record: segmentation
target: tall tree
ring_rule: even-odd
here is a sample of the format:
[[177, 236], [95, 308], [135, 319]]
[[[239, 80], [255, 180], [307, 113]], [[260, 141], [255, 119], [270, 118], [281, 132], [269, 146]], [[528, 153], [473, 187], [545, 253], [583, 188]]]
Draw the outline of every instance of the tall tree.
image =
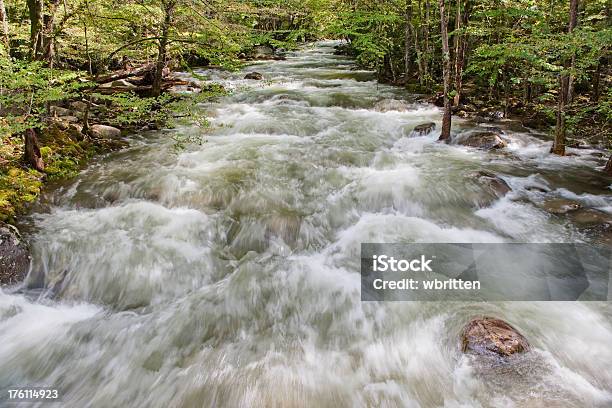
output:
[[453, 102], [453, 106], [458, 106], [460, 101], [461, 96], [463, 72], [465, 60], [466, 46], [466, 34], [464, 33], [465, 27], [468, 23], [471, 9], [471, 4], [470, 0], [466, 0], [464, 5], [462, 0], [457, 0], [456, 11], [457, 10], [454, 40], [455, 50], [455, 67], [454, 72], [455, 76], [454, 80], [455, 88], [455, 94]]
[[5, 7], [4, 0], [0, 0], [0, 32], [2, 44], [3, 44], [8, 55], [10, 50], [9, 35], [9, 31], [8, 20]]
[[[571, 78], [571, 73], [564, 72], [559, 75], [559, 87], [557, 108], [556, 117], [555, 138], [550, 152], [559, 155], [565, 155], [566, 123], [566, 106], [570, 101], [572, 95], [573, 81]], [[572, 33], [577, 24], [577, 20], [578, 0], [570, 0], [569, 20], [568, 29], [568, 33]], [[571, 70], [575, 63], [575, 54], [572, 57]]]
[[451, 72], [451, 67], [448, 36], [448, 17], [445, 10], [445, 0], [438, 0], [440, 13], [442, 48], [443, 72], [444, 94], [444, 109], [441, 133], [439, 140], [447, 140], [450, 138], [451, 120], [451, 102], [449, 98], [450, 92]]
[[41, 34], [42, 37], [41, 42], [41, 48], [37, 59], [44, 61], [49, 65], [52, 65], [55, 55], [55, 16], [61, 0], [48, 0], [46, 9], [43, 14], [43, 24]]
[[[568, 75], [567, 100], [568, 103], [571, 103], [573, 99], [574, 77], [573, 72], [576, 62], [576, 57], [575, 53], [572, 53], [570, 68], [570, 72]], [[570, 0], [570, 11], [568, 31], [571, 34], [575, 28], [577, 24], [578, 4], [578, 0]]]
[[27, 0], [30, 22], [30, 56], [32, 59], [36, 59], [42, 48], [43, 11], [43, 0]]
[[153, 96], [159, 96], [161, 92], [161, 86], [163, 78], [163, 71], [166, 65], [168, 40], [169, 40], [169, 33], [172, 23], [174, 11], [176, 4], [176, 0], [162, 0], [162, 6], [164, 14], [164, 20], [162, 24], [160, 37], [158, 40], [158, 54], [155, 71], [151, 94]]
[[406, 84], [408, 83], [408, 79], [411, 69], [411, 49], [412, 13], [412, 0], [406, 0], [405, 20], [404, 35], [404, 59]]

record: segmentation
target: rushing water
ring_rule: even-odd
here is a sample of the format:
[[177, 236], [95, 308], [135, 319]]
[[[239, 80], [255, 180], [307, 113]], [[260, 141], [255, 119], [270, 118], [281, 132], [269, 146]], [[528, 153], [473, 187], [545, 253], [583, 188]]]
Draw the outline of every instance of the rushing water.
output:
[[[505, 129], [511, 145], [501, 154], [436, 143], [439, 132], [423, 137], [409, 137], [410, 130], [419, 123], [441, 120], [439, 108], [415, 102], [400, 89], [376, 84], [371, 73], [357, 70], [349, 59], [333, 55], [333, 44], [321, 43], [290, 56], [286, 61], [256, 63], [245, 71], [262, 71], [266, 81], [243, 80], [244, 73], [204, 72], [235, 91], [229, 96], [204, 107], [212, 118], [210, 130], [191, 125], [168, 131], [144, 133], [131, 137], [131, 147], [95, 161], [75, 181], [50, 189], [28, 222], [35, 257], [27, 288], [16, 293], [0, 292], [0, 388], [45, 385], [58, 388], [67, 407], [302, 407], [386, 406], [391, 407], [601, 407], [612, 405], [612, 308], [607, 303], [454, 303], [414, 302], [376, 303], [360, 302], [359, 243], [364, 242], [573, 242], [591, 240], [565, 218], [549, 215], [538, 205], [548, 196], [565, 196], [608, 212], [612, 207], [607, 181], [596, 174], [597, 159], [590, 150], [565, 158], [548, 156], [549, 145], [525, 131]], [[513, 366], [482, 367], [459, 351], [458, 334], [462, 325], [475, 313], [502, 317], [521, 329], [535, 350]], [[482, 168], [502, 176], [514, 189], [508, 196], [482, 204], [483, 193], [470, 174]], [[175, 153], [171, 136], [174, 132], [202, 137], [203, 143]], [[373, 109], [378, 101], [391, 98], [407, 100], [406, 111]], [[477, 125], [455, 120], [454, 131], [468, 130]]]

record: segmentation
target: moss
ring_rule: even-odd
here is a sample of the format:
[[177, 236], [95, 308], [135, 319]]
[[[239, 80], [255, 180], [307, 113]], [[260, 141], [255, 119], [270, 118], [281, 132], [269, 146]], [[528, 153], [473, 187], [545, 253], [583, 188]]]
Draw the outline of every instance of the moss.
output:
[[66, 179], [76, 176], [81, 168], [95, 154], [109, 151], [124, 146], [125, 143], [116, 146], [105, 143], [94, 143], [85, 139], [69, 129], [63, 130], [53, 125], [42, 131], [39, 138], [41, 155], [46, 166], [44, 173], [25, 167], [21, 159], [23, 155], [23, 141], [21, 137], [15, 136], [9, 136], [1, 138], [0, 153], [0, 221], [10, 221], [27, 210], [28, 205], [37, 199], [45, 181]]
[[0, 220], [4, 221], [9, 220], [18, 214], [23, 212], [29, 203], [33, 202], [39, 195], [42, 185], [42, 174], [35, 170], [16, 167], [9, 167], [0, 172]]

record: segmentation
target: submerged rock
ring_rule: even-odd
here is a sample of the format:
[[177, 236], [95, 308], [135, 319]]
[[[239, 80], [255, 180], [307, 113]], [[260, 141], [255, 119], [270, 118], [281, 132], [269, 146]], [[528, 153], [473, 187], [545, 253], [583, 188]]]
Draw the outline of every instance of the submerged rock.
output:
[[485, 187], [498, 197], [502, 197], [511, 191], [511, 187], [500, 177], [492, 173], [484, 171], [479, 171], [471, 174], [470, 176], [478, 181], [479, 184]]
[[585, 230], [586, 235], [590, 237], [594, 243], [602, 246], [607, 247], [612, 249], [612, 223], [606, 223], [602, 224], [599, 224]]
[[20, 282], [24, 279], [28, 272], [31, 259], [28, 246], [23, 240], [17, 229], [11, 225], [0, 222], [0, 285], [8, 285]]
[[423, 136], [430, 134], [436, 127], [435, 123], [431, 122], [426, 123], [420, 124], [415, 127], [410, 134], [410, 137], [414, 137]]
[[263, 76], [261, 73], [257, 72], [250, 72], [245, 75], [244, 79], [261, 80], [263, 80]]
[[444, 94], [441, 92], [439, 92], [427, 99], [428, 101], [438, 107], [443, 107], [444, 105]]
[[493, 355], [505, 357], [518, 353], [522, 353], [530, 350], [530, 346], [527, 340], [520, 332], [505, 321], [491, 317], [474, 318], [464, 326], [461, 335], [462, 351], [466, 353], [469, 352], [479, 355]]
[[550, 189], [544, 186], [532, 185], [525, 187], [525, 190], [533, 192], [546, 193], [550, 191]]
[[574, 211], [569, 215], [572, 221], [580, 227], [590, 227], [598, 225], [612, 224], [612, 216], [604, 212], [595, 209], [589, 208], [581, 209]]
[[379, 112], [398, 111], [405, 111], [409, 109], [409, 105], [406, 101], [394, 99], [383, 99], [377, 102], [376, 102], [373, 109]]
[[120, 137], [121, 133], [120, 129], [110, 126], [97, 124], [90, 126], [89, 131], [92, 137], [97, 138], [104, 138], [111, 139]]
[[461, 145], [483, 149], [488, 150], [499, 149], [507, 146], [507, 144], [501, 137], [498, 133], [491, 131], [486, 131], [482, 132], [477, 132], [462, 136], [458, 138], [456, 143]]
[[545, 210], [550, 213], [555, 214], [563, 214], [580, 209], [582, 206], [580, 203], [572, 200], [561, 198], [555, 198], [544, 201], [542, 205]]

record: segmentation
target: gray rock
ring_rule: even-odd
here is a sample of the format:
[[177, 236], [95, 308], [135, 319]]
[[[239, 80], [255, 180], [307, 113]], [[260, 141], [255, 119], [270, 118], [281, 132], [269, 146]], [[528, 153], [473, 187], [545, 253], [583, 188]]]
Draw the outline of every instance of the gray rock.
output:
[[0, 222], [0, 285], [9, 285], [21, 282], [25, 277], [29, 270], [31, 259], [28, 246], [23, 240], [17, 229], [11, 225]]
[[71, 123], [68, 128], [69, 134], [72, 138], [79, 141], [83, 140], [83, 125], [82, 125], [78, 123]]
[[484, 132], [479, 132], [471, 133], [466, 135], [462, 135], [456, 139], [456, 143], [461, 145], [478, 148], [482, 149], [487, 150], [499, 149], [507, 146], [507, 144], [501, 137], [498, 133], [490, 131], [486, 131]]
[[74, 101], [70, 103], [71, 110], [72, 109], [79, 112], [84, 112], [87, 108], [87, 103], [86, 103], [82, 101]]
[[89, 131], [92, 137], [97, 138], [105, 138], [107, 139], [118, 138], [122, 135], [120, 129], [110, 126], [97, 124], [90, 126]]
[[514, 354], [526, 352], [530, 350], [530, 346], [527, 340], [520, 332], [505, 321], [491, 317], [481, 317], [473, 319], [464, 326], [461, 335], [461, 344], [463, 352], [469, 352], [478, 355], [492, 355], [502, 357], [507, 357]]
[[58, 106], [52, 106], [48, 109], [50, 109], [51, 116], [52, 115], [60, 117], [61, 116], [72, 116], [73, 112], [69, 109]]
[[50, 124], [54, 125], [59, 129], [64, 131], [68, 129], [70, 124], [66, 121], [62, 120], [61, 117], [51, 117], [49, 121]]
[[60, 120], [67, 123], [78, 123], [80, 119], [75, 116], [62, 116], [58, 118]]
[[251, 54], [252, 58], [261, 59], [265, 59], [272, 58], [274, 55], [274, 51], [270, 46], [264, 45], [254, 46]]
[[436, 127], [435, 123], [431, 122], [426, 123], [420, 124], [415, 127], [414, 128], [410, 134], [410, 137], [414, 137], [423, 136], [430, 134]]
[[263, 80], [263, 76], [261, 73], [257, 72], [250, 72], [245, 75], [244, 79], [261, 80]]

